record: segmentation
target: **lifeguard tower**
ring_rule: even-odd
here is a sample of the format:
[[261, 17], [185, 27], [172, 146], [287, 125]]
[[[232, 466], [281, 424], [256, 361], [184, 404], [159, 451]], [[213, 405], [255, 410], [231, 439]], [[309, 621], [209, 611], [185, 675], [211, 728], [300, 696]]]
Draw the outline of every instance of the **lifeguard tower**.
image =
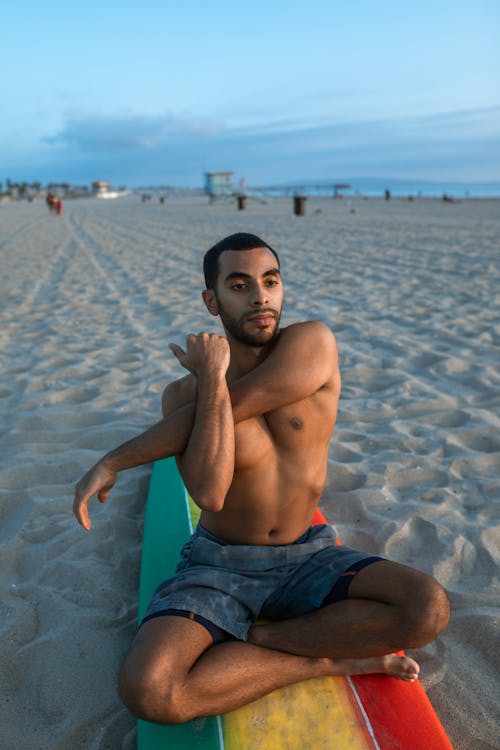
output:
[[339, 199], [343, 197], [341, 192], [342, 190], [346, 190], [351, 188], [351, 185], [346, 183], [338, 183], [333, 185], [334, 192], [334, 196], [333, 194], [334, 199]]
[[234, 172], [207, 172], [205, 175], [205, 192], [209, 197], [210, 204], [219, 199], [230, 198], [234, 196], [235, 193], [233, 183]]

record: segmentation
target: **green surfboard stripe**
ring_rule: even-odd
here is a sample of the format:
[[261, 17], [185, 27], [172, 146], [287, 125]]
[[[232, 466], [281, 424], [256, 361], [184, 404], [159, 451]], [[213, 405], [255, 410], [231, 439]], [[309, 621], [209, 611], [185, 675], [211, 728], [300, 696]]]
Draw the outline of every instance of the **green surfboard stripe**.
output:
[[[179, 558], [179, 552], [182, 545], [190, 537], [190, 525], [186, 492], [173, 458], [168, 458], [154, 463], [149, 489], [144, 525], [139, 594], [139, 621], [141, 620], [155, 590], [161, 581], [172, 575]], [[204, 718], [180, 725], [159, 725], [139, 720], [137, 726], [137, 750], [221, 750], [217, 718]]]

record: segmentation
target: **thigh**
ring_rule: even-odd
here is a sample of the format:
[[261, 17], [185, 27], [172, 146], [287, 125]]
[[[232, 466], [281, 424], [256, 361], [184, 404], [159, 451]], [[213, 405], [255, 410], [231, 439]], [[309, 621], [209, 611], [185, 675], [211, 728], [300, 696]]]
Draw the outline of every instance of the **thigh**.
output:
[[348, 593], [348, 598], [355, 598], [373, 600], [389, 604], [400, 604], [406, 602], [411, 598], [417, 598], [420, 593], [430, 588], [436, 583], [432, 577], [405, 565], [386, 560], [380, 560], [369, 565], [355, 574], [350, 583]]
[[332, 589], [351, 567], [372, 557], [366, 553], [343, 545], [337, 546], [332, 543], [304, 560], [292, 570], [286, 572], [279, 586], [265, 601], [262, 611], [262, 616], [272, 620], [289, 619], [315, 610], [323, 606]]
[[136, 678], [151, 676], [160, 679], [164, 676], [183, 675], [192, 667], [202, 653], [213, 644], [212, 638], [207, 630], [200, 624], [187, 618], [169, 615], [165, 615], [147, 621], [139, 628], [123, 666], [123, 671], [133, 673]]

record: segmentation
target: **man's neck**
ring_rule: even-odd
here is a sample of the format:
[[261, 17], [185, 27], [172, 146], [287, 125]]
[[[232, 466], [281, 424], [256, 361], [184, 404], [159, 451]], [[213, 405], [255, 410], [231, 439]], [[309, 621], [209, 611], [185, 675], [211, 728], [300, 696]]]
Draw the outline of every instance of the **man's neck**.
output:
[[231, 337], [229, 337], [231, 356], [230, 365], [227, 372], [227, 378], [229, 382], [239, 379], [260, 365], [267, 357], [276, 343], [278, 336], [263, 346], [251, 346], [235, 340]]

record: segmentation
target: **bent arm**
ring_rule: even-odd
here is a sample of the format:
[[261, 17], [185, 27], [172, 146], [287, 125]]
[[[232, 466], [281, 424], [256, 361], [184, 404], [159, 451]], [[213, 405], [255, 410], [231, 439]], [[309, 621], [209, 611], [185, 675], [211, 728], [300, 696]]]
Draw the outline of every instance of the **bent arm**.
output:
[[222, 377], [209, 374], [198, 376], [196, 394], [195, 417], [186, 447], [178, 459], [179, 466], [186, 488], [198, 506], [203, 510], [217, 512], [222, 509], [228, 491], [233, 479], [234, 471], [235, 445], [233, 416], [227, 383], [223, 372]]
[[[327, 383], [339, 393], [340, 389], [340, 379], [335, 338], [329, 329], [321, 323], [312, 322], [293, 325], [283, 331], [275, 347], [263, 363], [230, 386], [229, 390], [232, 407], [234, 424], [255, 417], [303, 399], [312, 394]], [[195, 421], [195, 402], [182, 405], [143, 433], [106, 454], [80, 481], [75, 488], [74, 512], [80, 524], [89, 530], [91, 525], [87, 508], [88, 502], [95, 493], [101, 502], [105, 502], [114, 483], [118, 472], [171, 456], [180, 456], [186, 451]]]
[[308, 322], [291, 325], [281, 333], [278, 343], [266, 359], [256, 368], [230, 386], [231, 399], [235, 423], [278, 409], [306, 398], [327, 384], [339, 395], [341, 385], [336, 340], [330, 329], [321, 322]]
[[[229, 386], [234, 424], [253, 418], [303, 399], [312, 394], [327, 383], [336, 391], [340, 393], [340, 378], [336, 342], [332, 333], [323, 323], [304, 323], [291, 326], [283, 331], [275, 348], [259, 366]], [[108, 453], [102, 460], [116, 472], [170, 456], [180, 456], [185, 453], [193, 428], [196, 410], [194, 400], [177, 408], [168, 405], [164, 399], [164, 418], [143, 433]]]

